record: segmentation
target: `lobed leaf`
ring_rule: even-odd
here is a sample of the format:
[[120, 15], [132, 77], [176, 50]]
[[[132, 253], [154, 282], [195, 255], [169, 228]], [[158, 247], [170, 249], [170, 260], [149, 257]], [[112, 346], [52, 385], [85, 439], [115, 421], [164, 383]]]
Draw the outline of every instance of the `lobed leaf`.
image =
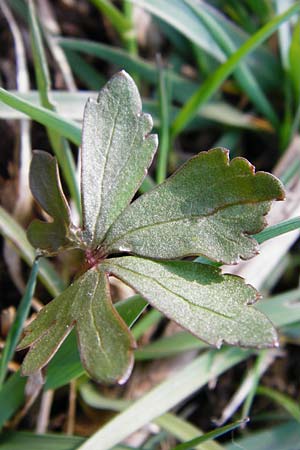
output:
[[60, 295], [42, 309], [35, 320], [26, 328], [25, 335], [18, 348], [22, 349], [31, 346], [23, 362], [22, 369], [23, 375], [28, 375], [37, 371], [47, 364], [74, 326], [77, 334], [81, 360], [85, 368], [92, 378], [100, 382], [112, 383], [116, 382], [122, 383], [126, 381], [132, 369], [134, 341], [126, 325], [114, 308], [111, 301], [107, 278], [105, 274], [93, 268], [87, 272]]
[[242, 278], [231, 275], [223, 275], [218, 268], [187, 261], [153, 261], [131, 256], [106, 260], [100, 267], [116, 276], [136, 290], [156, 308], [168, 317], [175, 321], [201, 339], [210, 344], [219, 347], [224, 343], [249, 347], [264, 348], [278, 345], [277, 336], [275, 329], [267, 317], [253, 307], [252, 303], [256, 301], [259, 293], [251, 286], [246, 284]]
[[249, 259], [258, 252], [257, 242], [248, 235], [260, 232], [266, 225], [264, 218], [270, 208], [272, 200], [280, 200], [284, 198], [284, 192], [280, 181], [273, 176], [264, 172], [254, 173], [254, 168], [245, 158], [235, 158], [229, 163], [228, 150], [217, 148], [200, 154], [190, 160], [165, 182], [136, 200], [119, 216], [105, 237], [104, 245], [108, 253], [127, 252], [146, 257], [158, 259], [171, 259], [200, 254], [224, 263], [233, 264], [241, 259]]
[[156, 135], [148, 135], [152, 128], [152, 120], [150, 115], [141, 113], [141, 100], [135, 83], [127, 73], [123, 71], [116, 74], [106, 85], [100, 93], [97, 101], [90, 99], [86, 106], [84, 116], [82, 146], [82, 196], [84, 239], [88, 245], [95, 247], [102, 241], [109, 227], [131, 200], [139, 187], [151, 162], [157, 147], [157, 140]]
[[34, 151], [30, 169], [30, 188], [33, 195], [42, 208], [52, 217], [53, 221], [48, 223], [38, 220], [34, 220], [30, 225], [27, 231], [27, 236], [30, 242], [34, 247], [45, 251], [51, 254], [58, 252], [61, 248], [70, 247], [71, 243], [70, 236], [70, 230], [72, 226], [69, 207], [63, 192], [59, 175], [58, 167], [56, 159], [46, 152], [42, 151]]

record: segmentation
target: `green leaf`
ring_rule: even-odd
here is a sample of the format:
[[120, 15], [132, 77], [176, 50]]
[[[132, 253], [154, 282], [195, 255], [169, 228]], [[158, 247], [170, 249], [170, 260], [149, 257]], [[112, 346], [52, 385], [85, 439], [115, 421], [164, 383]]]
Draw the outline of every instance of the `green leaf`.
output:
[[226, 450], [252, 449], [259, 450], [290, 450], [299, 448], [300, 436], [300, 431], [299, 422], [295, 421], [291, 421], [277, 426], [271, 426], [267, 429], [248, 434], [245, 436], [226, 445]]
[[92, 436], [80, 448], [80, 450], [107, 450], [125, 439], [140, 428], [144, 426], [177, 405], [198, 390], [211, 380], [215, 380], [219, 375], [250, 356], [251, 352], [235, 348], [226, 348], [228, 349], [210, 351], [198, 357], [186, 366], [180, 369], [173, 376], [168, 378], [145, 394], [132, 405], [123, 412], [115, 417]]
[[[46, 388], [50, 389], [54, 389], [68, 383], [71, 380], [83, 374], [83, 369], [78, 354], [76, 342], [71, 333], [54, 357], [50, 363], [47, 371]], [[281, 327], [296, 322], [300, 320], [300, 304], [295, 302], [299, 299], [299, 290], [298, 289], [260, 301], [256, 307], [272, 321], [276, 327]], [[172, 337], [161, 339], [135, 351], [135, 356], [137, 360], [173, 355], [179, 352], [202, 347], [206, 344], [185, 331]], [[142, 311], [145, 306], [145, 301], [139, 296], [134, 296], [115, 305], [117, 310], [128, 326], [131, 326], [132, 322]], [[133, 335], [137, 338], [133, 328]]]
[[[55, 389], [69, 383], [73, 379], [81, 376], [84, 372], [78, 352], [75, 333], [71, 332], [70, 334], [52, 359], [47, 370], [45, 389]], [[128, 327], [131, 327], [146, 307], [147, 303], [142, 297], [135, 295], [125, 300], [118, 302], [114, 305], [117, 311]]]
[[261, 243], [274, 238], [281, 235], [297, 229], [300, 229], [300, 217], [294, 217], [294, 218], [283, 221], [275, 225], [270, 226], [261, 232], [253, 236], [257, 241], [259, 243]]
[[84, 116], [82, 147], [82, 192], [84, 239], [88, 244], [94, 247], [100, 243], [111, 225], [133, 197], [145, 176], [157, 147], [157, 139], [155, 135], [148, 135], [152, 128], [152, 120], [150, 116], [141, 112], [141, 100], [136, 85], [129, 75], [122, 71], [115, 75], [106, 85], [100, 93], [97, 101], [91, 100], [87, 103]]
[[110, 20], [115, 29], [119, 32], [121, 36], [127, 32], [131, 30], [131, 24], [126, 18], [119, 10], [119, 9], [112, 4], [109, 0], [90, 0], [102, 13], [104, 15]]
[[108, 253], [115, 253], [123, 251], [151, 258], [167, 259], [200, 254], [214, 260], [230, 264], [236, 263], [239, 258], [248, 259], [258, 253], [257, 242], [247, 235], [257, 233], [265, 227], [264, 215], [269, 211], [272, 200], [285, 198], [281, 182], [271, 175], [263, 172], [254, 173], [254, 167], [244, 158], [235, 158], [229, 163], [228, 151], [221, 148], [203, 152], [190, 160], [164, 183], [137, 199], [120, 215], [107, 234], [104, 244]]
[[300, 22], [298, 22], [295, 27], [292, 36], [292, 40], [289, 51], [289, 72], [290, 78], [292, 82], [297, 104], [300, 98], [300, 70], [299, 66], [300, 50]]
[[240, 420], [229, 424], [211, 431], [203, 435], [201, 435], [189, 441], [180, 444], [173, 448], [172, 450], [192, 450], [198, 445], [216, 438], [225, 434], [235, 429], [244, 425], [248, 422], [249, 419], [243, 419], [245, 420]]
[[52, 450], [75, 450], [80, 444], [84, 442], [85, 438], [77, 436], [73, 436], [62, 434], [38, 434], [27, 432], [23, 432], [9, 431], [2, 434], [1, 439], [1, 450], [22, 450], [26, 449], [37, 450], [43, 449]]
[[[201, 108], [195, 119], [189, 124], [188, 129], [200, 130], [199, 128], [207, 127], [207, 124], [211, 121], [231, 127], [243, 128], [253, 130], [260, 130], [268, 131], [263, 121], [261, 123], [253, 116], [247, 113], [243, 113], [232, 105], [225, 102], [217, 101], [219, 102], [209, 102]], [[83, 112], [87, 99], [97, 95], [97, 92], [93, 91], [67, 92], [69, 91], [51, 91], [51, 96], [57, 107], [58, 112], [61, 117], [78, 121], [82, 120]], [[159, 106], [156, 101], [143, 98], [143, 109], [152, 116], [155, 128], [161, 126], [159, 115]], [[13, 109], [4, 103], [0, 103], [0, 119], [21, 119], [26, 116], [17, 109]], [[38, 107], [38, 95], [37, 91], [30, 91], [26, 93], [18, 93], [18, 98], [31, 103], [33, 108]], [[178, 107], [170, 106], [170, 117], [173, 121], [178, 112]], [[177, 93], [187, 93], [187, 84], [175, 88]], [[44, 125], [48, 118], [41, 116], [35, 116], [35, 120], [39, 121]], [[170, 70], [167, 75], [169, 85], [170, 83]], [[81, 136], [78, 136], [77, 144], [80, 145]], [[17, 91], [8, 91], [13, 95]], [[58, 129], [56, 126], [52, 129]], [[102, 85], [98, 82], [98, 86]]]
[[108, 260], [102, 263], [101, 267], [131, 286], [136, 290], [156, 308], [204, 341], [219, 348], [223, 342], [233, 345], [263, 348], [278, 345], [276, 331], [268, 319], [251, 305], [258, 297], [257, 291], [249, 285], [245, 284], [243, 279], [230, 275], [222, 275], [219, 269], [211, 266], [185, 261], [173, 261], [161, 262], [132, 257], [123, 257]]
[[58, 114], [43, 107], [35, 105], [29, 101], [25, 100], [20, 96], [12, 93], [0, 87], [0, 100], [9, 106], [27, 115], [37, 122], [54, 130], [63, 136], [64, 136], [76, 145], [80, 145], [81, 139], [81, 130], [78, 124], [75, 122], [65, 119]]
[[[51, 99], [50, 94], [51, 83], [49, 70], [44, 46], [35, 6], [33, 0], [28, 0], [28, 18], [30, 31], [31, 45], [36, 81], [39, 92], [40, 101], [42, 106], [52, 111], [56, 110], [55, 106]], [[61, 135], [56, 133], [50, 128], [46, 127], [47, 133], [52, 147], [61, 168], [72, 197], [76, 204], [78, 211], [80, 210], [80, 199], [76, 175], [76, 168], [72, 152], [68, 143]]]
[[[182, 0], [172, 0], [171, 2], [167, 0], [131, 0], [131, 1], [167, 23], [193, 43], [217, 60], [223, 62], [226, 57], [223, 51], [213, 38], [209, 30], [199, 21], [197, 16], [191, 8]], [[266, 87], [274, 86], [280, 82], [280, 72], [279, 67], [274, 56], [268, 48], [260, 46], [252, 54], [248, 55], [247, 60], [255, 70], [256, 78], [263, 82]], [[212, 2], [206, 2], [202, 1], [201, 6], [203, 11], [210, 14], [214, 18], [230, 37], [233, 42], [239, 47], [250, 37], [243, 29], [238, 27], [216, 9], [212, 6]]]
[[[7, 241], [11, 243], [20, 255], [29, 266], [33, 264], [36, 256], [36, 252], [29, 242], [23, 229], [10, 214], [8, 214], [0, 205], [0, 232]], [[52, 264], [47, 260], [41, 257], [39, 267], [39, 277], [42, 282], [51, 295], [56, 296], [65, 288], [65, 284], [59, 276]]]
[[27, 380], [21, 377], [19, 371], [10, 376], [3, 386], [0, 391], [0, 402], [1, 406], [0, 411], [0, 429], [4, 424], [15, 412], [20, 406], [24, 400], [24, 393], [25, 385]]
[[95, 269], [91, 269], [87, 272], [60, 295], [42, 309], [33, 323], [29, 325], [25, 331], [25, 336], [19, 346], [19, 350], [31, 346], [22, 365], [22, 375], [28, 375], [35, 372], [45, 366], [70, 332], [75, 327], [78, 338], [81, 360], [85, 368], [92, 378], [100, 382], [110, 383], [115, 382], [123, 383], [128, 379], [133, 363], [133, 353], [134, 341], [127, 327], [112, 305], [106, 275]]
[[45, 251], [50, 254], [56, 254], [60, 249], [72, 247], [71, 233], [72, 223], [71, 225], [70, 210], [62, 189], [57, 162], [55, 158], [48, 153], [43, 151], [35, 151], [32, 160], [30, 170], [30, 188], [33, 195], [42, 208], [52, 217], [53, 221], [48, 223], [35, 219], [28, 228], [27, 235], [30, 242], [34, 247]]
[[[260, 112], [264, 114], [270, 121], [273, 125], [275, 127], [279, 125], [277, 116], [271, 104], [268, 100], [252, 72], [248, 67], [247, 64], [242, 62], [237, 68], [234, 74], [238, 83]], [[210, 10], [206, 11], [204, 9], [199, 3], [194, 0], [185, 0], [185, 3], [189, 5], [203, 23], [205, 26], [228, 57], [235, 52], [237, 48], [235, 43], [226, 32], [222, 26], [213, 16]]]
[[259, 386], [256, 392], [257, 395], [262, 395], [267, 397], [277, 403], [289, 413], [296, 420], [300, 423], [300, 408], [297, 401], [296, 401], [288, 395], [266, 386]]
[[7, 372], [8, 364], [14, 354], [17, 343], [19, 340], [24, 324], [29, 312], [32, 298], [34, 293], [38, 271], [39, 260], [36, 258], [32, 267], [31, 273], [28, 280], [24, 294], [20, 302], [15, 319], [10, 329], [6, 338], [5, 345], [1, 355], [0, 362], [0, 391]]
[[174, 137], [178, 135], [180, 131], [184, 129], [187, 124], [195, 115], [201, 106], [211, 98], [217, 91], [226, 78], [231, 75], [231, 74], [245, 57], [254, 50], [265, 40], [283, 23], [300, 10], [300, 3], [296, 3], [282, 14], [275, 17], [255, 33], [234, 53], [223, 64], [219, 66], [217, 70], [210, 75], [184, 106], [173, 123], [172, 135]]

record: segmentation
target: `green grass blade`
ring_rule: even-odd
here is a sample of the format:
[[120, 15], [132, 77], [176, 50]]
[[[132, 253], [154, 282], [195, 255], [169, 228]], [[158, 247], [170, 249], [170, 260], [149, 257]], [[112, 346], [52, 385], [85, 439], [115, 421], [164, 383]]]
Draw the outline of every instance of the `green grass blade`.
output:
[[[85, 403], [93, 408], [98, 409], [114, 411], [119, 412], [124, 410], [132, 404], [133, 402], [129, 400], [109, 398], [102, 395], [89, 383], [85, 383], [80, 385], [79, 389], [81, 396]], [[182, 418], [171, 413], [166, 413], [154, 420], [157, 425], [181, 441], [189, 440], [199, 436], [202, 432], [198, 428]], [[215, 442], [211, 442], [207, 445], [197, 446], [197, 450], [222, 450], [223, 447], [219, 444]]]
[[76, 52], [69, 49], [65, 49], [64, 51], [73, 73], [90, 89], [94, 90], [99, 91], [105, 83], [105, 79], [100, 72], [99, 72], [90, 64], [82, 57]]
[[[71, 333], [64, 342], [49, 364], [47, 371], [46, 384], [46, 389], [55, 389], [66, 384], [71, 380], [80, 376], [85, 373], [82, 365], [80, 359], [77, 346], [77, 341], [75, 333], [71, 331]], [[115, 307], [129, 328], [135, 322], [146, 307], [147, 303], [141, 296], [137, 295], [115, 304]]]
[[168, 81], [167, 76], [164, 69], [162, 65], [161, 57], [159, 56], [158, 62], [159, 90], [159, 99], [160, 121], [159, 142], [159, 146], [157, 155], [156, 176], [156, 181], [158, 184], [163, 182], [167, 175], [169, 148], [170, 143], [169, 140], [169, 104], [168, 85]]
[[[138, 55], [138, 45], [135, 28], [134, 23], [134, 18], [133, 16], [134, 12], [132, 3], [128, 0], [124, 0], [123, 9], [125, 18], [126, 18], [130, 25], [130, 30], [122, 34], [123, 39], [129, 54], [134, 56]], [[139, 87], [140, 83], [139, 76], [135, 73], [131, 74], [137, 85]]]
[[[259, 111], [265, 115], [270, 121], [274, 127], [278, 126], [278, 118], [272, 106], [246, 63], [241, 63], [235, 70], [234, 74], [239, 84], [255, 105]], [[236, 46], [230, 37], [214, 18], [213, 16], [208, 13], [197, 3], [193, 0], [184, 0], [195, 12], [203, 23], [204, 23], [208, 30], [219, 45], [224, 51], [228, 57], [236, 51]]]
[[265, 350], [260, 352], [256, 360], [255, 364], [253, 368], [253, 375], [251, 379], [251, 386], [248, 394], [243, 405], [242, 412], [242, 417], [247, 417], [250, 415], [250, 411], [253, 403], [257, 388], [257, 387], [259, 383], [262, 371], [261, 369], [265, 364], [265, 360], [268, 359], [268, 351]]
[[[13, 244], [17, 251], [27, 264], [31, 266], [35, 259], [35, 250], [28, 241], [26, 234], [23, 228], [18, 224], [14, 218], [10, 215], [0, 206], [0, 234], [6, 239]], [[50, 293], [54, 296], [59, 294], [65, 286], [58, 274], [54, 269], [51, 263], [42, 257], [39, 264], [39, 278]]]
[[[130, 54], [122, 49], [89, 40], [64, 38], [60, 38], [58, 41], [63, 49], [70, 49], [100, 58], [117, 66], [118, 67], [124, 69], [130, 73], [136, 73], [142, 80], [146, 80], [152, 84], [156, 85], [158, 81], [157, 76], [157, 70], [156, 66], [136, 55]], [[188, 79], [179, 75], [175, 71], [168, 69], [165, 70], [168, 79], [171, 93], [176, 100], [183, 102], [195, 91], [197, 84], [188, 80]]]
[[252, 352], [231, 348], [220, 351], [210, 351], [203, 355], [197, 358], [183, 369], [176, 373], [172, 378], [168, 379], [153, 389], [97, 432], [80, 447], [80, 450], [107, 450], [120, 442], [132, 433], [164, 413], [195, 392], [207, 383], [211, 379], [213, 379], [231, 367], [247, 358]]
[[146, 313], [132, 329], [132, 333], [135, 339], [138, 340], [151, 326], [156, 324], [162, 318], [162, 314], [158, 311], [154, 309], [152, 309]]
[[171, 450], [191, 450], [195, 448], [195, 446], [219, 437], [241, 426], [245, 425], [246, 422], [247, 424], [248, 419], [244, 419], [246, 420], [240, 420], [224, 426], [200, 436], [197, 437], [191, 440], [178, 445]]
[[225, 80], [236, 68], [243, 58], [255, 49], [264, 41], [283, 23], [295, 14], [300, 11], [300, 4], [296, 3], [284, 13], [274, 18], [259, 30], [252, 36], [234, 53], [229, 57], [227, 61], [220, 66], [201, 86], [185, 105], [176, 118], [172, 127], [172, 136], [175, 137], [187, 124], [195, 115], [201, 106], [213, 96]]
[[83, 441], [84, 443], [85, 438], [77, 436], [72, 436], [61, 434], [41, 434], [43, 435], [27, 432], [21, 432], [12, 431], [6, 432], [1, 436], [1, 442], [0, 440], [2, 450], [26, 450], [24, 449], [37, 450], [45, 449], [50, 450], [75, 450]]
[[19, 304], [14, 322], [11, 327], [7, 336], [4, 349], [3, 350], [0, 361], [0, 391], [7, 373], [8, 364], [12, 357], [14, 353], [21, 334], [23, 329], [24, 323], [27, 318], [30, 308], [33, 295], [35, 289], [39, 265], [39, 260], [40, 259], [36, 258], [33, 264], [28, 280], [24, 294]]
[[118, 32], [122, 36], [131, 29], [131, 24], [118, 8], [117, 8], [108, 0], [90, 0], [91, 3], [103, 14], [108, 18], [114, 27]]
[[[228, 103], [224, 102], [209, 102], [201, 109], [195, 118], [189, 125], [189, 129], [198, 130], [201, 128], [207, 128], [208, 124], [215, 123], [238, 129], [244, 129], [256, 131], [260, 130], [269, 132], [270, 130], [265, 122], [260, 120], [258, 122], [255, 117], [250, 114], [240, 112], [239, 110]], [[84, 107], [89, 97], [97, 98], [98, 92], [94, 91], [82, 91], [78, 92], [60, 91], [51, 91], [51, 96], [56, 103], [59, 116], [64, 121], [67, 119], [82, 121]], [[159, 106], [157, 101], [151, 99], [143, 98], [143, 111], [151, 114], [154, 121], [154, 128], [160, 128]], [[14, 119], [18, 120], [24, 118], [24, 114], [19, 110], [11, 108], [4, 103], [0, 103], [0, 119]], [[32, 107], [38, 107], [38, 91], [30, 91], [27, 93], [18, 93], [15, 91], [7, 91], [8, 94], [17, 95], [19, 99], [31, 103]], [[174, 120], [179, 111], [179, 107], [173, 106], [169, 110], [170, 120]], [[44, 118], [37, 116], [40, 123], [44, 124]], [[79, 133], [80, 127], [77, 125]], [[227, 148], [232, 148], [228, 144]], [[168, 82], [169, 81], [169, 71], [168, 73]], [[74, 122], [68, 122], [75, 125]], [[184, 89], [183, 85], [180, 89]], [[56, 126], [53, 127], [56, 131]], [[81, 140], [81, 133], [79, 138]]]
[[6, 90], [0, 87], [0, 100], [9, 106], [27, 115], [37, 122], [55, 131], [68, 139], [73, 143], [78, 146], [81, 144], [81, 128], [75, 122], [65, 119], [58, 114], [43, 107], [35, 105], [30, 102], [25, 100], [20, 96], [13, 94]]
[[281, 327], [300, 321], [300, 301], [299, 303], [300, 289], [295, 289], [266, 299], [261, 300], [256, 306], [262, 313], [266, 314], [276, 327]]
[[267, 227], [266, 229], [259, 233], [252, 236], [257, 240], [257, 242], [260, 244], [268, 240], [289, 232], [300, 228], [300, 217], [294, 217], [296, 218], [289, 219], [278, 224]]
[[298, 449], [300, 440], [300, 431], [299, 422], [293, 421], [281, 425], [270, 427], [264, 430], [248, 434], [248, 435], [226, 445], [226, 450], [287, 450]]
[[[204, 53], [222, 63], [226, 59], [223, 51], [215, 42], [206, 28], [198, 19], [194, 12], [181, 0], [143, 0], [130, 0], [136, 4], [166, 23], [184, 36], [192, 43], [200, 48]], [[281, 72], [278, 64], [274, 56], [268, 48], [264, 47], [260, 47], [255, 50], [253, 54], [248, 56], [247, 59], [256, 77], [265, 87], [269, 89], [280, 84], [281, 80]], [[228, 19], [216, 9], [211, 6], [211, 2], [206, 2], [202, 1], [201, 6], [202, 10], [207, 11], [219, 24], [226, 32], [238, 48], [251, 36]]]
[[1, 404], [0, 413], [0, 430], [4, 424], [16, 411], [20, 407], [24, 401], [25, 397], [24, 390], [27, 379], [21, 376], [19, 371], [9, 377], [7, 381], [4, 384], [0, 391], [0, 406]]
[[300, 408], [298, 403], [289, 396], [278, 391], [274, 389], [264, 386], [259, 386], [257, 389], [256, 394], [268, 397], [270, 399], [275, 402], [283, 408], [296, 420], [300, 423]]
[[143, 347], [139, 348], [135, 351], [135, 360], [151, 360], [160, 358], [171, 357], [179, 353], [194, 350], [204, 349], [209, 346], [191, 334], [187, 332], [182, 331], [170, 336], [163, 337]]
[[[291, 30], [290, 23], [286, 22], [278, 31], [278, 40], [281, 59], [282, 65], [285, 71], [289, 71], [289, 52], [291, 41]], [[275, 8], [278, 14], [284, 12], [291, 4], [291, 0], [275, 0]]]
[[[55, 107], [51, 100], [49, 95], [50, 87], [50, 77], [45, 52], [33, 0], [29, 0], [29, 21], [31, 42], [36, 79], [42, 106], [52, 111], [55, 111]], [[67, 141], [51, 129], [47, 128], [48, 136], [57, 159], [70, 191], [71, 196], [75, 202], [75, 203], [79, 212], [80, 210], [80, 198], [79, 189], [76, 177], [76, 168], [73, 156], [71, 150]]]

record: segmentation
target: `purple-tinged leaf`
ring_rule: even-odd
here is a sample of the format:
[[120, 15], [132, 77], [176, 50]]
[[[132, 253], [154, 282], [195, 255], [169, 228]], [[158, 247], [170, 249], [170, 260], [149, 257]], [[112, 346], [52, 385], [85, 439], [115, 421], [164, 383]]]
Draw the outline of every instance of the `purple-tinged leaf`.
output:
[[17, 348], [22, 349], [31, 346], [23, 362], [22, 369], [23, 375], [29, 375], [44, 367], [49, 361], [67, 336], [74, 326], [77, 334], [81, 360], [86, 370], [92, 378], [102, 383], [125, 382], [130, 374], [133, 363], [133, 350], [135, 343], [130, 331], [113, 306], [110, 297], [107, 275], [93, 268], [77, 280], [66, 290], [43, 308], [36, 318], [25, 330], [25, 336]]
[[168, 317], [175, 321], [205, 342], [218, 347], [225, 343], [238, 346], [260, 348], [278, 346], [278, 341], [276, 331], [269, 319], [251, 305], [258, 299], [258, 292], [251, 286], [246, 284], [242, 278], [231, 275], [223, 275], [219, 269], [212, 266], [186, 261], [153, 261], [131, 256], [127, 257], [108, 259], [101, 265], [102, 269], [111, 273], [129, 285], [137, 291], [155, 307]]
[[33, 195], [42, 208], [51, 216], [52, 222], [45, 222], [38, 220], [34, 220], [30, 225], [27, 231], [27, 235], [30, 242], [34, 247], [49, 254], [55, 254], [61, 249], [72, 247], [74, 242], [73, 231], [73, 226], [71, 222], [69, 207], [63, 192], [59, 175], [58, 165], [56, 159], [46, 152], [42, 151], [34, 151], [30, 169], [30, 188]]
[[125, 71], [120, 71], [102, 89], [97, 100], [90, 99], [85, 107], [83, 127], [82, 148], [82, 176], [81, 180], [84, 238], [89, 246], [95, 248], [101, 243], [108, 229], [131, 200], [139, 187], [151, 162], [157, 147], [157, 135], [149, 135], [153, 125], [151, 116], [142, 112], [142, 106], [140, 96], [135, 83]]
[[235, 264], [240, 258], [249, 259], [258, 252], [258, 243], [248, 235], [261, 231], [266, 226], [265, 217], [270, 208], [272, 200], [281, 200], [285, 197], [282, 185], [274, 176], [264, 172], [255, 172], [253, 166], [244, 158], [234, 158], [230, 163], [228, 150], [217, 148], [200, 154], [190, 160], [172, 176], [162, 184], [137, 199], [119, 216], [105, 237], [104, 245], [108, 253], [127, 252], [146, 257], [158, 259], [173, 259], [193, 255], [203, 255], [211, 259], [228, 264]]

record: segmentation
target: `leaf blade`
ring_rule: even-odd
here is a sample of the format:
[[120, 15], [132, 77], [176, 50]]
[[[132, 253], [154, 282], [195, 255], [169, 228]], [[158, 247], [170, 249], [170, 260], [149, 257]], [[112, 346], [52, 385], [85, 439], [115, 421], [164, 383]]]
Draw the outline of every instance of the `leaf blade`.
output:
[[228, 151], [220, 148], [201, 153], [189, 161], [164, 183], [136, 200], [123, 212], [109, 230], [104, 243], [109, 254], [124, 251], [141, 256], [157, 259], [171, 259], [200, 254], [217, 261], [232, 264], [238, 262], [239, 258], [248, 259], [257, 254], [257, 244], [249, 235], [261, 231], [265, 226], [264, 217], [269, 210], [272, 200], [285, 198], [280, 181], [268, 173], [260, 172], [254, 173], [254, 167], [243, 158], [235, 158], [229, 164]]
[[156, 308], [204, 341], [219, 348], [223, 342], [228, 344], [259, 348], [272, 347], [278, 345], [277, 334], [269, 319], [250, 305], [257, 300], [257, 292], [252, 286], [245, 284], [243, 279], [230, 275], [222, 275], [219, 269], [211, 266], [185, 261], [154, 261], [133, 257], [112, 258], [101, 264], [102, 268], [120, 279], [135, 289]]
[[107, 383], [117, 382], [122, 383], [126, 381], [131, 371], [133, 363], [133, 354], [134, 341], [125, 323], [120, 317], [112, 305], [108, 289], [106, 275], [92, 268], [87, 272], [60, 295], [42, 309], [35, 320], [25, 329], [25, 335], [18, 347], [20, 350], [30, 346], [30, 349], [25, 358], [22, 365], [22, 374], [27, 375], [34, 373], [46, 365], [75, 326], [77, 334], [81, 360], [86, 370], [92, 378], [100, 382]]
[[31, 192], [36, 200], [40, 205], [52, 218], [53, 222], [43, 222], [36, 219], [30, 225], [27, 231], [28, 240], [36, 248], [46, 251], [51, 254], [58, 252], [61, 248], [67, 248], [71, 245], [70, 234], [70, 228], [72, 227], [70, 210], [62, 189], [57, 162], [49, 153], [35, 150], [33, 155], [29, 175]]
[[100, 93], [97, 102], [90, 100], [85, 109], [82, 146], [82, 199], [83, 211], [84, 239], [94, 247], [99, 245], [110, 226], [133, 197], [142, 181], [151, 162], [157, 146], [157, 140], [154, 134], [149, 136], [152, 125], [151, 116], [141, 113], [141, 100], [135, 84], [129, 75], [123, 71], [116, 74], [105, 86]]
[[88, 306], [81, 304], [78, 308], [76, 323], [76, 330], [78, 338], [81, 360], [88, 373], [96, 380], [100, 382], [111, 383], [118, 382], [120, 385], [126, 382], [132, 370], [133, 364], [133, 350], [135, 343], [130, 331], [113, 306], [110, 296], [108, 281], [106, 275], [94, 270], [93, 277], [90, 277], [89, 284], [94, 293], [91, 297]]

